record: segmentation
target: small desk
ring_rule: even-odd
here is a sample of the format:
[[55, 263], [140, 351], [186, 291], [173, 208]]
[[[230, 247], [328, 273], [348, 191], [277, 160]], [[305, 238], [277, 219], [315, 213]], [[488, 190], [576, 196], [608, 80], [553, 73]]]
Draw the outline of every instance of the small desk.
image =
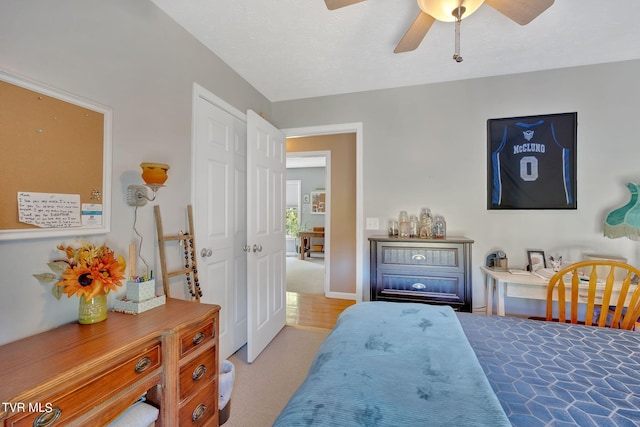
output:
[[[493, 270], [481, 265], [481, 269], [485, 275], [486, 293], [486, 314], [493, 314], [493, 293], [495, 288], [496, 293], [497, 305], [496, 314], [500, 316], [505, 316], [505, 296], [509, 297], [542, 300], [546, 301], [547, 297], [548, 280], [542, 278], [534, 274], [513, 274], [507, 271], [501, 271]], [[614, 282], [614, 285], [611, 297], [613, 301], [618, 298], [621, 282]], [[625, 307], [635, 289], [635, 285], [630, 285], [625, 305]], [[599, 285], [596, 285], [596, 304], [598, 295], [602, 296], [602, 290]], [[566, 301], [570, 301], [570, 289], [566, 290]], [[585, 296], [588, 288], [588, 284], [584, 283]], [[581, 293], [579, 295], [579, 302], [583, 302]], [[554, 294], [554, 301], [558, 299]], [[583, 289], [582, 283], [579, 289]]]
[[505, 296], [534, 299], [542, 300], [546, 300], [548, 281], [538, 276], [531, 274], [513, 274], [507, 271], [500, 271], [481, 266], [481, 269], [485, 275], [486, 295], [486, 314], [493, 314], [493, 292], [496, 291], [497, 307], [496, 314], [500, 316], [505, 316]]
[[300, 231], [299, 234], [301, 240], [300, 251], [300, 259], [303, 260], [305, 259], [305, 254], [311, 252], [311, 238], [324, 238], [325, 234], [324, 231]]

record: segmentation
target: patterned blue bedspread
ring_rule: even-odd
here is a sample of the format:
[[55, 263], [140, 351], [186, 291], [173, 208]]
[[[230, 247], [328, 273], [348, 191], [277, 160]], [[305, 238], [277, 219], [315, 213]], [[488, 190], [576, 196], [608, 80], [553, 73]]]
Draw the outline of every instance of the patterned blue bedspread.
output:
[[318, 351], [307, 377], [277, 419], [274, 425], [280, 427], [311, 426], [347, 427], [352, 426], [383, 427], [426, 426], [511, 426], [474, 353], [453, 310], [449, 307], [410, 303], [367, 302], [353, 305], [342, 313], [336, 326]]
[[640, 426], [640, 333], [635, 332], [505, 317], [458, 313], [462, 327], [510, 421], [515, 426], [583, 426]]

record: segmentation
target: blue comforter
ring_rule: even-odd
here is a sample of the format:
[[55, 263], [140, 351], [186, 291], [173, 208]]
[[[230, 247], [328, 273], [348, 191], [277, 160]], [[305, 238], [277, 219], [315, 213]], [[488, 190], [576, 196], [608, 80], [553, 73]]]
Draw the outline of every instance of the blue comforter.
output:
[[467, 313], [456, 313], [462, 326], [494, 390], [514, 427], [572, 426], [591, 427], [640, 426], [640, 332], [497, 316], [490, 316]]
[[365, 426], [369, 427], [398, 426], [511, 426], [470, 345], [453, 310], [449, 307], [409, 303], [367, 302], [354, 305], [343, 312], [334, 329], [320, 348], [306, 378], [277, 419], [274, 426], [284, 427], [307, 426]]

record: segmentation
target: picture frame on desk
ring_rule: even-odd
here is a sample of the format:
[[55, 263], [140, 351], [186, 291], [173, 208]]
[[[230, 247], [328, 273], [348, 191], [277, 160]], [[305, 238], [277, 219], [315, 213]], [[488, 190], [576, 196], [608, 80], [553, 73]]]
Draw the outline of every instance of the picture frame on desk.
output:
[[527, 250], [527, 256], [529, 264], [529, 271], [533, 272], [547, 267], [545, 255], [544, 251], [540, 250]]

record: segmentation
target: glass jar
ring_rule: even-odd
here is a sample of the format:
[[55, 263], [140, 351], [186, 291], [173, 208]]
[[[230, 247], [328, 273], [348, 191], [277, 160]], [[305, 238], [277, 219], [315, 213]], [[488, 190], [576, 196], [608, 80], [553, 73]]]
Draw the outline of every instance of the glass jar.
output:
[[399, 225], [397, 220], [389, 220], [388, 223], [388, 236], [391, 237], [398, 237], [398, 233], [399, 233], [398, 229]]
[[398, 226], [399, 233], [399, 237], [404, 238], [405, 238], [409, 237], [410, 229], [410, 227], [409, 222], [405, 221], [399, 223], [399, 228]]
[[400, 211], [398, 224], [399, 222], [398, 229], [399, 237], [404, 238], [409, 237], [410, 228], [409, 227], [409, 217], [406, 211], [402, 210], [404, 211]]
[[422, 208], [420, 215], [420, 223], [419, 228], [420, 226], [419, 234], [420, 238], [433, 239], [433, 218], [431, 212], [429, 208]]
[[434, 237], [437, 239], [442, 239], [446, 238], [446, 223], [443, 216], [436, 216], [434, 222], [433, 229]]
[[409, 237], [414, 238], [418, 237], [419, 233], [419, 226], [418, 217], [414, 215], [412, 215], [411, 217], [410, 215], [409, 226]]

